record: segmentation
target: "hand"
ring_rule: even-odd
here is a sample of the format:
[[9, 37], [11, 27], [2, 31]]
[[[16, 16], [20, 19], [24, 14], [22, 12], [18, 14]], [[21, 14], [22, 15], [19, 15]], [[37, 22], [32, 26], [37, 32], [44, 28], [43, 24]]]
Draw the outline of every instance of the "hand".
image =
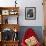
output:
[[25, 40], [25, 42], [27, 45], [28, 46], [35, 46], [36, 45], [38, 41], [37, 40], [34, 36], [31, 37]]

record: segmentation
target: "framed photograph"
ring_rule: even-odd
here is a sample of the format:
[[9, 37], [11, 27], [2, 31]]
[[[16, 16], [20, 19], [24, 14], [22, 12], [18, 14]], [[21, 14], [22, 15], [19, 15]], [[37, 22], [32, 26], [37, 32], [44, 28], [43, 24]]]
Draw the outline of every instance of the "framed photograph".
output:
[[28, 20], [35, 20], [36, 18], [36, 8], [34, 7], [26, 7], [25, 10], [25, 19]]
[[2, 10], [2, 15], [9, 15], [9, 10]]

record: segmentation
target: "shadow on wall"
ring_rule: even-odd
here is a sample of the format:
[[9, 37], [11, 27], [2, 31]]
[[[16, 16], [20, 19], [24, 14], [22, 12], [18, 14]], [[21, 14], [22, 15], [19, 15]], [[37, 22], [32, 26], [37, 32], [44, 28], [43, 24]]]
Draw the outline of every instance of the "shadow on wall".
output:
[[26, 30], [29, 28], [31, 28], [35, 31], [40, 42], [43, 43], [43, 35], [42, 31], [43, 33], [42, 26], [21, 26], [20, 28], [19, 35], [20, 43], [22, 39]]

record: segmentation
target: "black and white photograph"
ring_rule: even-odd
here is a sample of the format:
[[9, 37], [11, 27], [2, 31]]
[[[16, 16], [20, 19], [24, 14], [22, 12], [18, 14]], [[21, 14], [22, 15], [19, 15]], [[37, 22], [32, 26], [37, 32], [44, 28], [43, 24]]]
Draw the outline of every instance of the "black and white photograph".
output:
[[34, 7], [26, 7], [25, 10], [25, 19], [30, 20], [35, 20], [36, 18], [36, 8]]

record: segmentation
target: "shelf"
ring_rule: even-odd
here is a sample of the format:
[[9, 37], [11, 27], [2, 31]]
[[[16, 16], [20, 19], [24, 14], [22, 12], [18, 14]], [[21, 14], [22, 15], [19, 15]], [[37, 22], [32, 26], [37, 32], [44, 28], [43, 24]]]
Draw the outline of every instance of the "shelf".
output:
[[[18, 31], [19, 31], [20, 27], [18, 23], [18, 17], [19, 17], [19, 7], [0, 7], [0, 36], [1, 38], [0, 38], [0, 46], [18, 46], [19, 39], [18, 39]], [[13, 21], [14, 21], [14, 24]], [[12, 31], [14, 31], [12, 32]], [[6, 31], [6, 32], [5, 32]], [[5, 34], [6, 33], [6, 34]], [[7, 37], [7, 38], [6, 38]]]
[[18, 46], [18, 41], [14, 41], [16, 42], [12, 41], [10, 42], [2, 42], [3, 46]]
[[7, 10], [11, 9], [9, 10], [14, 9], [19, 9], [19, 7], [0, 7], [0, 10], [4, 10], [9, 9]]
[[2, 22], [1, 20], [2, 24], [7, 24], [5, 23], [10, 24], [18, 24], [18, 16], [14, 16], [13, 15], [9, 16], [2, 16]]
[[16, 29], [18, 33], [19, 29], [19, 24], [0, 24], [1, 30], [1, 31], [6, 28], [12, 29], [14, 31]]
[[16, 41], [9, 40], [11, 41], [4, 41], [2, 42], [9, 43], [14, 43], [12, 42], [16, 43], [14, 42], [19, 42], [19, 40], [14, 40]]
[[0, 7], [0, 14], [3, 15], [18, 15], [19, 7]]

